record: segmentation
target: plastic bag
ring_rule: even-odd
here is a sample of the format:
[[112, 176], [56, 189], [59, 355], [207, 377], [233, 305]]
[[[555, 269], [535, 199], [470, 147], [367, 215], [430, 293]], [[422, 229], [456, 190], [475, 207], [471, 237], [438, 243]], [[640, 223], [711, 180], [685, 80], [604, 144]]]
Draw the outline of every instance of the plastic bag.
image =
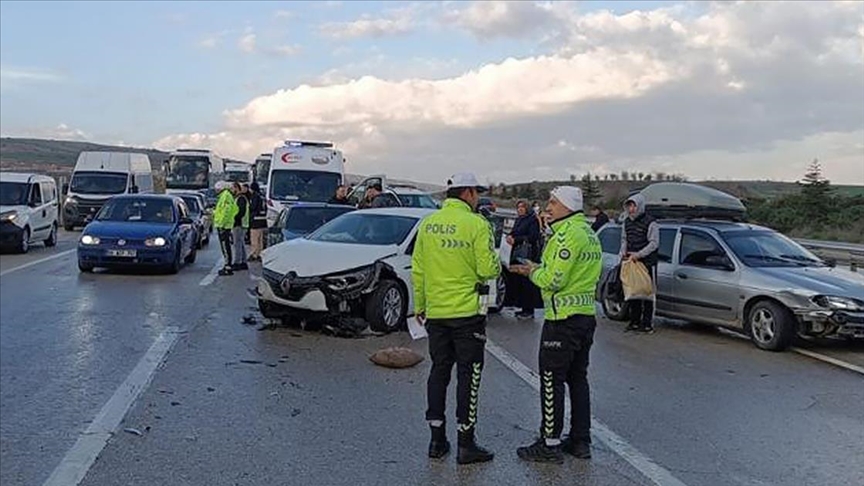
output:
[[636, 262], [626, 261], [621, 264], [621, 274], [620, 274], [625, 300], [640, 299], [652, 299], [654, 292], [654, 288], [652, 280], [645, 265], [641, 262], [637, 261]]

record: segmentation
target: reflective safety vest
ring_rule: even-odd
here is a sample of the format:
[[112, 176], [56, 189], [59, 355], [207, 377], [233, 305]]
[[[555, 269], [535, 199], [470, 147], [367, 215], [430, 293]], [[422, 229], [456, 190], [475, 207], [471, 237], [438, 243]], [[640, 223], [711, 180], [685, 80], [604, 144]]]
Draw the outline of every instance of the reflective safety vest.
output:
[[412, 258], [412, 276], [415, 313], [424, 313], [428, 319], [449, 319], [471, 317], [485, 313], [478, 286], [498, 277], [501, 267], [498, 255], [495, 250], [491, 225], [486, 219], [474, 212], [468, 204], [460, 199], [445, 199], [441, 209], [425, 218], [420, 224]]
[[215, 228], [220, 229], [233, 229], [235, 217], [239, 209], [232, 193], [226, 189], [221, 192], [218, 198], [216, 207], [213, 216], [213, 223]]
[[586, 221], [584, 214], [579, 212], [552, 223], [551, 228], [553, 232], [548, 241], [543, 253], [541, 266], [535, 269], [530, 276], [531, 281], [540, 288], [543, 297], [545, 318], [550, 321], [563, 320], [575, 315], [595, 315], [595, 291], [602, 272], [602, 249], [598, 238]]

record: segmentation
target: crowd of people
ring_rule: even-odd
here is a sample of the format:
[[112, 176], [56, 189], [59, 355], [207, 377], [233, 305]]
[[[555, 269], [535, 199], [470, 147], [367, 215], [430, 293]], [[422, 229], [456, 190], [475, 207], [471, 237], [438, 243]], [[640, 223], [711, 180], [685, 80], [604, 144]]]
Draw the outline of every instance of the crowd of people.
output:
[[[218, 196], [213, 215], [213, 225], [217, 232], [224, 261], [223, 267], [218, 274], [226, 277], [237, 271], [249, 270], [248, 262], [260, 260], [264, 245], [264, 239], [267, 226], [266, 217], [266, 205], [260, 191], [260, 187], [256, 181], [249, 185], [238, 182], [219, 181], [215, 186]], [[246, 244], [248, 235], [251, 251], [247, 254]]]

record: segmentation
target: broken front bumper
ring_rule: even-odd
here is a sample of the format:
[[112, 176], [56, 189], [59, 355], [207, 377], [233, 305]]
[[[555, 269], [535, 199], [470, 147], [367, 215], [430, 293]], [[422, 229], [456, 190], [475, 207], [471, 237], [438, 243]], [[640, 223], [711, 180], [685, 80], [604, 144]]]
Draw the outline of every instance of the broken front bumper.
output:
[[329, 312], [329, 308], [324, 293], [317, 289], [311, 289], [301, 294], [296, 292], [293, 296], [291, 292], [286, 295], [281, 289], [280, 282], [272, 282], [272, 279], [264, 278], [259, 278], [257, 289], [257, 294], [260, 299], [282, 306], [294, 308], [300, 310], [315, 312]]
[[795, 312], [797, 318], [805, 324], [807, 333], [813, 335], [821, 337], [839, 336], [857, 338], [864, 338], [864, 312], [858, 312], [822, 309], [823, 310], [800, 310]]

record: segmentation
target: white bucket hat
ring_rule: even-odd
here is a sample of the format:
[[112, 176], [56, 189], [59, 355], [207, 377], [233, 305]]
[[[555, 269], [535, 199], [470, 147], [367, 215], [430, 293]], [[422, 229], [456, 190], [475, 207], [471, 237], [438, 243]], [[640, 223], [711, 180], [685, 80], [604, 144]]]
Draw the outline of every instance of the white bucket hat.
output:
[[569, 186], [558, 186], [549, 194], [567, 208], [573, 211], [583, 211], [583, 195], [580, 188]]

